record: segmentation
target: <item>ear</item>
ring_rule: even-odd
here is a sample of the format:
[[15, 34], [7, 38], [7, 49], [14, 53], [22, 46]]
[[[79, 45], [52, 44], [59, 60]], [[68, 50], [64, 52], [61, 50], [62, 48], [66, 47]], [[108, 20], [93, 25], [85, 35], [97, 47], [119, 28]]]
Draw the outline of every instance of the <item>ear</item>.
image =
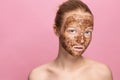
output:
[[53, 26], [54, 32], [57, 36], [59, 36], [59, 32], [60, 32], [57, 26], [55, 25]]

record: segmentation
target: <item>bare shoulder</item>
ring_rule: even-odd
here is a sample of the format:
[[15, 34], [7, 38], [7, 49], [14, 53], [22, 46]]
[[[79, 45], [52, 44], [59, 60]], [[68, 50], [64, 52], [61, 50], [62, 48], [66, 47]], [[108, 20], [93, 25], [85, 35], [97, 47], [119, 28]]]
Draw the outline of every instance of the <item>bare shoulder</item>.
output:
[[31, 71], [28, 77], [28, 80], [45, 80], [45, 79], [47, 75], [47, 68], [48, 64], [44, 64], [44, 65], [37, 67]]
[[104, 64], [100, 62], [88, 59], [88, 60], [92, 66], [92, 69], [91, 70], [92, 74], [96, 77], [100, 77], [101, 79], [102, 80], [112, 80], [112, 72], [108, 65]]

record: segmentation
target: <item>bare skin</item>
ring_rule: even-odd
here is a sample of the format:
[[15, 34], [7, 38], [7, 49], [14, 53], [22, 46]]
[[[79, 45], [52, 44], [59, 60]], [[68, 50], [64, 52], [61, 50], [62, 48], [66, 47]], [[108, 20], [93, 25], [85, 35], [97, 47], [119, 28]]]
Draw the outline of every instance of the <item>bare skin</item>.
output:
[[63, 24], [60, 31], [56, 30], [57, 29], [56, 27], [54, 28], [55, 32], [59, 38], [59, 48], [58, 57], [53, 61], [49, 63], [36, 68], [31, 72], [29, 76], [29, 80], [112, 80], [112, 74], [110, 70], [106, 65], [96, 61], [86, 58], [82, 56], [83, 52], [86, 50], [91, 40], [93, 27], [93, 21], [92, 16], [88, 13], [84, 12], [80, 10], [75, 10], [70, 12], [69, 12], [65, 14]]
[[[96, 62], [93, 61], [88, 59], [85, 59], [85, 62], [87, 63], [82, 63], [81, 66], [79, 62], [79, 68], [78, 65], [72, 64], [74, 63], [69, 62], [69, 64], [62, 65], [65, 63], [59, 63], [61, 62], [57, 63], [51, 62], [51, 63], [38, 67], [32, 71], [29, 77], [29, 80], [112, 80], [112, 77], [111, 72], [107, 66], [103, 64]], [[75, 66], [72, 66], [73, 65]]]

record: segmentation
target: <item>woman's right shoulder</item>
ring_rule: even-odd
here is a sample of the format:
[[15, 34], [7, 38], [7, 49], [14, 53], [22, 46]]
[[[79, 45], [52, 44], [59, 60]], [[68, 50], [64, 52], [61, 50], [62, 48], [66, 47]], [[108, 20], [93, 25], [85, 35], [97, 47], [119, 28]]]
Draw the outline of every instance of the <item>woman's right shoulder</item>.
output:
[[45, 80], [45, 78], [47, 74], [47, 64], [45, 64], [40, 66], [39, 66], [35, 68], [29, 73], [28, 80]]

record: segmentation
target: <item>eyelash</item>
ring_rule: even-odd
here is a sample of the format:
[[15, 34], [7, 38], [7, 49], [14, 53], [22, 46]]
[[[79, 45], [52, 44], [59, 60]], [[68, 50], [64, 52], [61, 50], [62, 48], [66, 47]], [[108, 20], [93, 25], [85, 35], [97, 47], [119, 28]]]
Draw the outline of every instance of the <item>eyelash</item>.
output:
[[87, 31], [84, 33], [88, 33], [86, 34], [91, 33], [91, 31]]
[[91, 35], [92, 31], [86, 31], [85, 33], [85, 37], [87, 37]]
[[76, 30], [72, 29], [71, 29], [67, 31], [71, 33], [76, 33]]

